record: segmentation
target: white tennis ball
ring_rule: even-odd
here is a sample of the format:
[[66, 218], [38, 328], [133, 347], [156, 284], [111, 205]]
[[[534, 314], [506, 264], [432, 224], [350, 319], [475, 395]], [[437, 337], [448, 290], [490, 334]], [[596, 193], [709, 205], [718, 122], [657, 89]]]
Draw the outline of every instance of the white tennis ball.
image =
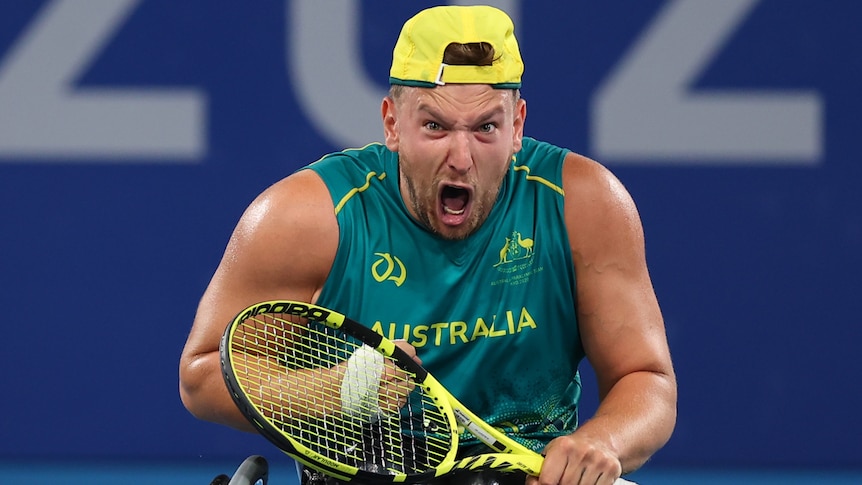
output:
[[341, 386], [341, 394], [342, 412], [366, 422], [370, 422], [378, 417], [381, 412], [378, 406], [378, 392], [384, 368], [384, 358], [381, 354], [371, 347], [364, 345], [357, 349], [347, 361], [345, 374]]

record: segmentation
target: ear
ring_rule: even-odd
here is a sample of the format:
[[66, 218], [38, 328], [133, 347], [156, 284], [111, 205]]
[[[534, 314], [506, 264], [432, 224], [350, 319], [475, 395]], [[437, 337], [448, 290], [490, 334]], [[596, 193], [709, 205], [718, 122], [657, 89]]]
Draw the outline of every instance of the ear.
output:
[[399, 147], [397, 124], [397, 114], [395, 102], [390, 96], [387, 96], [382, 100], [381, 111], [384, 133], [385, 144], [390, 151], [397, 152]]
[[515, 153], [521, 150], [526, 116], [526, 101], [522, 98], [517, 101], [514, 112], [513, 127], [513, 149]]

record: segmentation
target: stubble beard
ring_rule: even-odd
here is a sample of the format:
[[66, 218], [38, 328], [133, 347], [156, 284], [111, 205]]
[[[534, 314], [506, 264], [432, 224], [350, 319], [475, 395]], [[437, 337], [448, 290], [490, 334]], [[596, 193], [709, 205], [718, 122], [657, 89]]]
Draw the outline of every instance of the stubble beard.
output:
[[409, 203], [419, 221], [430, 231], [439, 237], [449, 240], [464, 240], [474, 233], [485, 222], [496, 199], [502, 183], [502, 176], [495, 189], [474, 193], [474, 198], [468, 219], [458, 227], [449, 227], [441, 223], [437, 217], [438, 211], [437, 189], [440, 179], [434, 179], [422, 192], [418, 190], [412, 178], [403, 174], [410, 199]]

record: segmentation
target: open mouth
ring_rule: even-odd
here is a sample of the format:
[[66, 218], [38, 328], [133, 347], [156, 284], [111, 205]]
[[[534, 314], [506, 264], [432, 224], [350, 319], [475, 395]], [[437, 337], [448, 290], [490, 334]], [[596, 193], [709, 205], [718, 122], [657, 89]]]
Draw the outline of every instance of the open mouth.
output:
[[445, 214], [457, 216], [464, 214], [470, 197], [469, 191], [459, 187], [448, 185], [443, 187], [440, 198], [441, 198], [442, 208]]

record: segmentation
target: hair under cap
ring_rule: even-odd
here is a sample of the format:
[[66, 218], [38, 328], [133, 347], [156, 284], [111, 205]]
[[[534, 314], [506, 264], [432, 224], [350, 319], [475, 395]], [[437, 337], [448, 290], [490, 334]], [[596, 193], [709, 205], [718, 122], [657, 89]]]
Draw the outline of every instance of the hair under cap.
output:
[[[477, 5], [479, 6], [440, 6], [422, 10], [405, 23], [394, 48], [389, 84], [425, 87], [432, 87], [449, 83], [462, 84], [487, 84], [496, 88], [507, 89], [520, 88], [524, 67], [515, 35], [513, 22], [505, 12], [494, 7]], [[449, 65], [443, 63], [444, 52], [450, 43], [466, 44], [483, 42], [489, 44], [494, 48], [495, 58], [491, 66]]]

